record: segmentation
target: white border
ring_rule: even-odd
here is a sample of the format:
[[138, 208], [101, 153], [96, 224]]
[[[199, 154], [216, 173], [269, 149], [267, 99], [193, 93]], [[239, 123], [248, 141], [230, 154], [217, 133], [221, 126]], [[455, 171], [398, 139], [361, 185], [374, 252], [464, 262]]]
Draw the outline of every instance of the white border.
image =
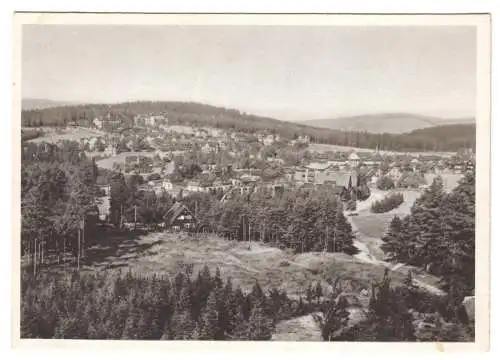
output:
[[[485, 118], [478, 112], [478, 120], [477, 137], [482, 141], [478, 141], [478, 153], [485, 156], [478, 156], [478, 184], [488, 184], [489, 162], [489, 125], [484, 125], [482, 118]], [[364, 352], [371, 349], [378, 350], [382, 349], [400, 353], [408, 350], [412, 351], [417, 350], [423, 350], [427, 349], [432, 350], [436, 348], [432, 345], [424, 344], [392, 344], [388, 347], [387, 344], [369, 344], [352, 343], [348, 344], [335, 344], [335, 350], [350, 350], [348, 351], [358, 350]], [[478, 104], [478, 110], [483, 109], [489, 109], [489, 96], [483, 97], [489, 94], [489, 87], [481, 93], [483, 88], [482, 84], [489, 83], [489, 66], [484, 67], [482, 66], [479, 68], [483, 71], [478, 72], [478, 81], [481, 86], [478, 86], [478, 99], [482, 100]], [[281, 350], [287, 349], [290, 351], [309, 351], [313, 349], [309, 346], [313, 346], [315, 350], [332, 350], [331, 344], [306, 344], [302, 343], [298, 344], [294, 343], [287, 343], [286, 346], [281, 345]], [[234, 350], [238, 351], [247, 350], [255, 351], [255, 345], [249, 344], [250, 348], [247, 347], [247, 343], [230, 343], [222, 345], [221, 343], [217, 343], [217, 347], [226, 351]], [[481, 209], [484, 205], [488, 206], [489, 195], [487, 191], [488, 187], [478, 186], [478, 207], [481, 202]], [[324, 16], [300, 16], [298, 22], [300, 22], [306, 19], [313, 21], [315, 25], [322, 24], [327, 26], [328, 22]], [[476, 272], [477, 277], [483, 282], [487, 281], [489, 274], [487, 268], [480, 266]], [[131, 19], [137, 23], [145, 22], [148, 23], [159, 21], [160, 17], [148, 15], [145, 20], [139, 20], [140, 17], [145, 18], [142, 15]], [[366, 25], [365, 21], [366, 17], [354, 16], [349, 16], [349, 21], [343, 23], [351, 25], [354, 23]], [[481, 216], [478, 215], [478, 228], [489, 230], [481, 224], [487, 224], [489, 216], [481, 212]], [[175, 343], [176, 350], [184, 350], [193, 351], [193, 343], [181, 343], [177, 349], [177, 345]], [[481, 251], [478, 251], [478, 260], [483, 262], [476, 262], [479, 264], [484, 264], [488, 257], [485, 258], [482, 254], [484, 248], [486, 251], [486, 255], [488, 255], [488, 249], [481, 245]], [[408, 25], [408, 17], [399, 23], [396, 16], [392, 16], [390, 21], [392, 25]], [[255, 24], [256, 16], [252, 15], [253, 16], [246, 16], [241, 22], [248, 24]], [[100, 344], [95, 344], [100, 348], [108, 348], [110, 345], [112, 350], [116, 350], [116, 344], [102, 343]], [[202, 343], [197, 343], [196, 345], [197, 351], [204, 351], [206, 346], [210, 347], [212, 344]], [[464, 348], [454, 345], [452, 349], [448, 349], [447, 345], [445, 345], [445, 351], [454, 350], [471, 349], [468, 343]], [[276, 346], [272, 344], [265, 344], [259, 343], [259, 349], [266, 350]], [[226, 20], [230, 17], [226, 15], [221, 17], [216, 21], [219, 25], [221, 21], [234, 24], [231, 20]], [[143, 346], [151, 347], [151, 344], [139, 343], [134, 343], [134, 347], [144, 349]], [[95, 347], [87, 342], [72, 342], [80, 348], [79, 344], [82, 344], [86, 347]], [[129, 352], [131, 348], [128, 346], [121, 346], [130, 342], [119, 341], [120, 348], [125, 348]], [[38, 19], [45, 21], [52, 21], [51, 16], [44, 15]], [[97, 20], [105, 17], [101, 15], [97, 15], [93, 20], [109, 22], [109, 15], [106, 20]], [[488, 239], [488, 231], [483, 231], [477, 236]], [[435, 16], [432, 18], [442, 21], [450, 17], [444, 16]], [[269, 23], [276, 24], [277, 17], [267, 15], [266, 19], [275, 18]], [[31, 348], [33, 346], [38, 347], [37, 342], [28, 341]], [[214, 19], [211, 15], [212, 20], [203, 20], [205, 24], [213, 23]], [[54, 21], [60, 21], [61, 15], [57, 15]], [[481, 42], [490, 37], [488, 32]], [[183, 20], [190, 22], [193, 16], [187, 16], [190, 18]], [[457, 21], [457, 17], [454, 17], [452, 21], [455, 25]], [[478, 64], [481, 64], [481, 54], [479, 54]], [[66, 341], [63, 345], [69, 345], [74, 346]], [[411, 20], [412, 24], [418, 24], [414, 20]], [[480, 150], [486, 150], [488, 156]], [[14, 108], [16, 108], [20, 104], [15, 104]], [[379, 23], [376, 19], [373, 24]], [[486, 51], [490, 41], [487, 41], [488, 45], [486, 47]], [[11, 194], [17, 194], [14, 190]], [[180, 17], [177, 16], [176, 23]], [[340, 20], [339, 24], [345, 20]], [[484, 303], [480, 306], [484, 308]], [[169, 350], [174, 350], [170, 347], [169, 345]], [[52, 349], [53, 344], [49, 345]], [[480, 274], [487, 277], [482, 276], [479, 278]], [[481, 294], [486, 294], [486, 292], [482, 292]], [[296, 20], [292, 21], [297, 24]], [[161, 348], [166, 349], [163, 345]], [[127, 15], [127, 23], [129, 19]], [[423, 17], [419, 17], [420, 21]], [[74, 22], [74, 18], [70, 21]], [[486, 54], [486, 58], [490, 57]], [[486, 183], [482, 181], [486, 179]], [[477, 337], [479, 337], [479, 333], [477, 333]], [[14, 261], [17, 258], [13, 257]], [[300, 350], [299, 347], [295, 345], [300, 345]], [[280, 343], [273, 343], [278, 345]], [[478, 314], [480, 318], [482, 316]], [[170, 342], [169, 344], [174, 344]], [[156, 345], [152, 347], [157, 347]], [[272, 20], [264, 20], [268, 21]]]

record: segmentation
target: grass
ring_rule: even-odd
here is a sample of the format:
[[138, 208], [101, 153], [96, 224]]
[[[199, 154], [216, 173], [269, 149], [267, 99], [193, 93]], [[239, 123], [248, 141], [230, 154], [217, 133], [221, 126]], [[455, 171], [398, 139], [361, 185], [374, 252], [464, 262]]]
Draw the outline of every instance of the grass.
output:
[[279, 322], [276, 327], [275, 332], [272, 337], [272, 340], [277, 341], [322, 341], [321, 330], [318, 323], [314, 319], [312, 314], [307, 315], [284, 321]]
[[[313, 143], [309, 145], [309, 150], [313, 152], [341, 151], [346, 152], [354, 151], [361, 152], [372, 152], [376, 149], [354, 147], [350, 146], [335, 145], [325, 144]], [[417, 155], [434, 155], [446, 157], [450, 157], [456, 153], [450, 152], [413, 152], [410, 154]], [[406, 152], [402, 152], [386, 150], [380, 150], [379, 152], [384, 155], [385, 154], [389, 155], [402, 154], [406, 154]]]
[[55, 143], [64, 140], [77, 141], [83, 138], [88, 138], [98, 136], [103, 136], [106, 134], [103, 132], [98, 130], [81, 127], [68, 128], [62, 129], [58, 129], [43, 127], [44, 135], [35, 139], [29, 141], [36, 142], [44, 142]]
[[[100, 239], [89, 240], [89, 247], [86, 251], [86, 258], [82, 262], [82, 271], [89, 272], [108, 271], [112, 274], [131, 270], [132, 272], [145, 275], [162, 274], [175, 275], [184, 265], [192, 264], [195, 275], [206, 263], [213, 272], [217, 266], [224, 278], [231, 277], [234, 283], [239, 285], [245, 290], [250, 290], [256, 280], [265, 290], [274, 287], [287, 291], [291, 298], [304, 297], [308, 285], [319, 281], [327, 293], [332, 290], [330, 284], [338, 277], [352, 283], [355, 288], [366, 288], [372, 280], [379, 280], [383, 274], [383, 266], [364, 263], [349, 255], [338, 253], [313, 253], [295, 254], [258, 243], [252, 243], [249, 251], [247, 243], [226, 240], [213, 235], [197, 238], [181, 233], [120, 234], [111, 231]], [[46, 269], [52, 272], [63, 272], [65, 268], [63, 264], [59, 265], [54, 264]]]

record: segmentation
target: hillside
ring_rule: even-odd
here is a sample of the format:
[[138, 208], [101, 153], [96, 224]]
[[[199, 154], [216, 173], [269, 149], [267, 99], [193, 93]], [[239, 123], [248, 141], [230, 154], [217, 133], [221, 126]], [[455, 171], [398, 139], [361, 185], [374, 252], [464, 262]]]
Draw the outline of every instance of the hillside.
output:
[[373, 114], [345, 117], [310, 120], [300, 122], [303, 124], [323, 128], [333, 129], [347, 131], [366, 131], [372, 133], [385, 133], [398, 134], [407, 133], [417, 129], [421, 129], [431, 127], [442, 125], [457, 124], [474, 124], [474, 118], [465, 118], [449, 119], [425, 116], [416, 114], [400, 113], [388, 113], [384, 114]]
[[438, 138], [422, 134], [416, 135], [408, 134], [370, 133], [360, 129], [356, 131], [345, 131], [319, 128], [303, 124], [283, 121], [274, 118], [257, 116], [231, 109], [191, 102], [165, 102], [140, 101], [115, 104], [96, 104], [64, 106], [32, 110], [26, 110], [22, 112], [22, 125], [26, 127], [49, 126], [64, 126], [72, 122], [81, 121], [89, 124], [94, 117], [104, 116], [119, 120], [126, 126], [131, 126], [135, 115], [149, 113], [164, 114], [168, 117], [169, 125], [181, 125], [199, 127], [210, 127], [253, 134], [257, 132], [273, 132], [279, 134], [285, 139], [294, 139], [301, 135], [307, 135], [313, 143], [349, 146], [362, 148], [410, 152], [415, 151], [457, 151], [473, 142], [472, 138], [465, 139], [461, 136], [457, 140], [448, 136]]
[[26, 110], [41, 109], [56, 107], [61, 106], [73, 105], [73, 103], [56, 101], [46, 99], [24, 98], [23, 97], [21, 104], [21, 106], [22, 110]]

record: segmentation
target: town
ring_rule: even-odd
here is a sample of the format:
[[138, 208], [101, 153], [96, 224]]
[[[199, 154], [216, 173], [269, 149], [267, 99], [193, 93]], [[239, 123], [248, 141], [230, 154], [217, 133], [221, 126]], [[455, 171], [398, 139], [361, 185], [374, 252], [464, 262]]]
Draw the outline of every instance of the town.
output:
[[[181, 201], [183, 196], [199, 192], [218, 194], [220, 199], [226, 199], [235, 193], [242, 194], [264, 190], [273, 194], [284, 189], [325, 189], [341, 195], [346, 201], [353, 188], [360, 186], [360, 180], [368, 187], [375, 187], [381, 178], [386, 177], [392, 180], [395, 188], [426, 188], [429, 184], [428, 177], [443, 174], [462, 174], [474, 165], [474, 154], [472, 149], [464, 149], [457, 153], [401, 153], [372, 149], [317, 149], [308, 136], [299, 136], [294, 139], [286, 139], [271, 131], [252, 134], [226, 131], [217, 128], [169, 125], [168, 113], [135, 115], [130, 123], [124, 122], [123, 115], [107, 115], [84, 120], [77, 114], [78, 121], [69, 121], [66, 128], [45, 128], [45, 137], [37, 138], [35, 142], [47, 139], [58, 145], [69, 141], [64, 133], [81, 132], [72, 145], [89, 158], [94, 159], [99, 167], [121, 172], [127, 177], [133, 176], [139, 179], [139, 189], [160, 195], [164, 192]], [[109, 220], [110, 213], [109, 206], [110, 183], [100, 178], [99, 185], [105, 195], [99, 208], [99, 218], [104, 221]]]
[[12, 183], [20, 187], [20, 230], [15, 236], [19, 299], [18, 333], [21, 339], [376, 342], [476, 343], [477, 327], [486, 325], [484, 316], [475, 316], [476, 295], [484, 297], [488, 289], [476, 282], [476, 263], [486, 260], [476, 248], [476, 224], [485, 225], [489, 220], [476, 215], [476, 172], [484, 180], [484, 146], [478, 141], [488, 127], [476, 108], [479, 82], [477, 78], [477, 31], [470, 21], [467, 26], [271, 26], [237, 25], [170, 26], [42, 25], [37, 17], [37, 25], [22, 26], [22, 68], [22, 92], [19, 137], [20, 165]]

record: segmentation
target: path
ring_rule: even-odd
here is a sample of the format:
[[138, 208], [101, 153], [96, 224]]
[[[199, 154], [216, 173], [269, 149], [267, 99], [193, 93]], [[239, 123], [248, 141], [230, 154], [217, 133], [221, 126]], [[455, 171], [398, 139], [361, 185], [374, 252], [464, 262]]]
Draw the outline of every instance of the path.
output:
[[[362, 234], [354, 221], [353, 221], [352, 216], [349, 216], [350, 211], [345, 211], [344, 214], [350, 223], [355, 236], [354, 245], [360, 252], [353, 256], [364, 262], [383, 266], [393, 271], [406, 272], [408, 268], [406, 264], [400, 263], [390, 263], [377, 258], [376, 255], [372, 252], [367, 244], [374, 246], [377, 242], [378, 239]], [[371, 205], [384, 197], [384, 193], [377, 190], [372, 190], [372, 194], [367, 200], [358, 202], [357, 211], [358, 213], [368, 211], [370, 211]], [[425, 283], [425, 282], [414, 277], [414, 283], [419, 287], [423, 288], [427, 291], [437, 295], [442, 295], [446, 294], [442, 290], [431, 284]]]

